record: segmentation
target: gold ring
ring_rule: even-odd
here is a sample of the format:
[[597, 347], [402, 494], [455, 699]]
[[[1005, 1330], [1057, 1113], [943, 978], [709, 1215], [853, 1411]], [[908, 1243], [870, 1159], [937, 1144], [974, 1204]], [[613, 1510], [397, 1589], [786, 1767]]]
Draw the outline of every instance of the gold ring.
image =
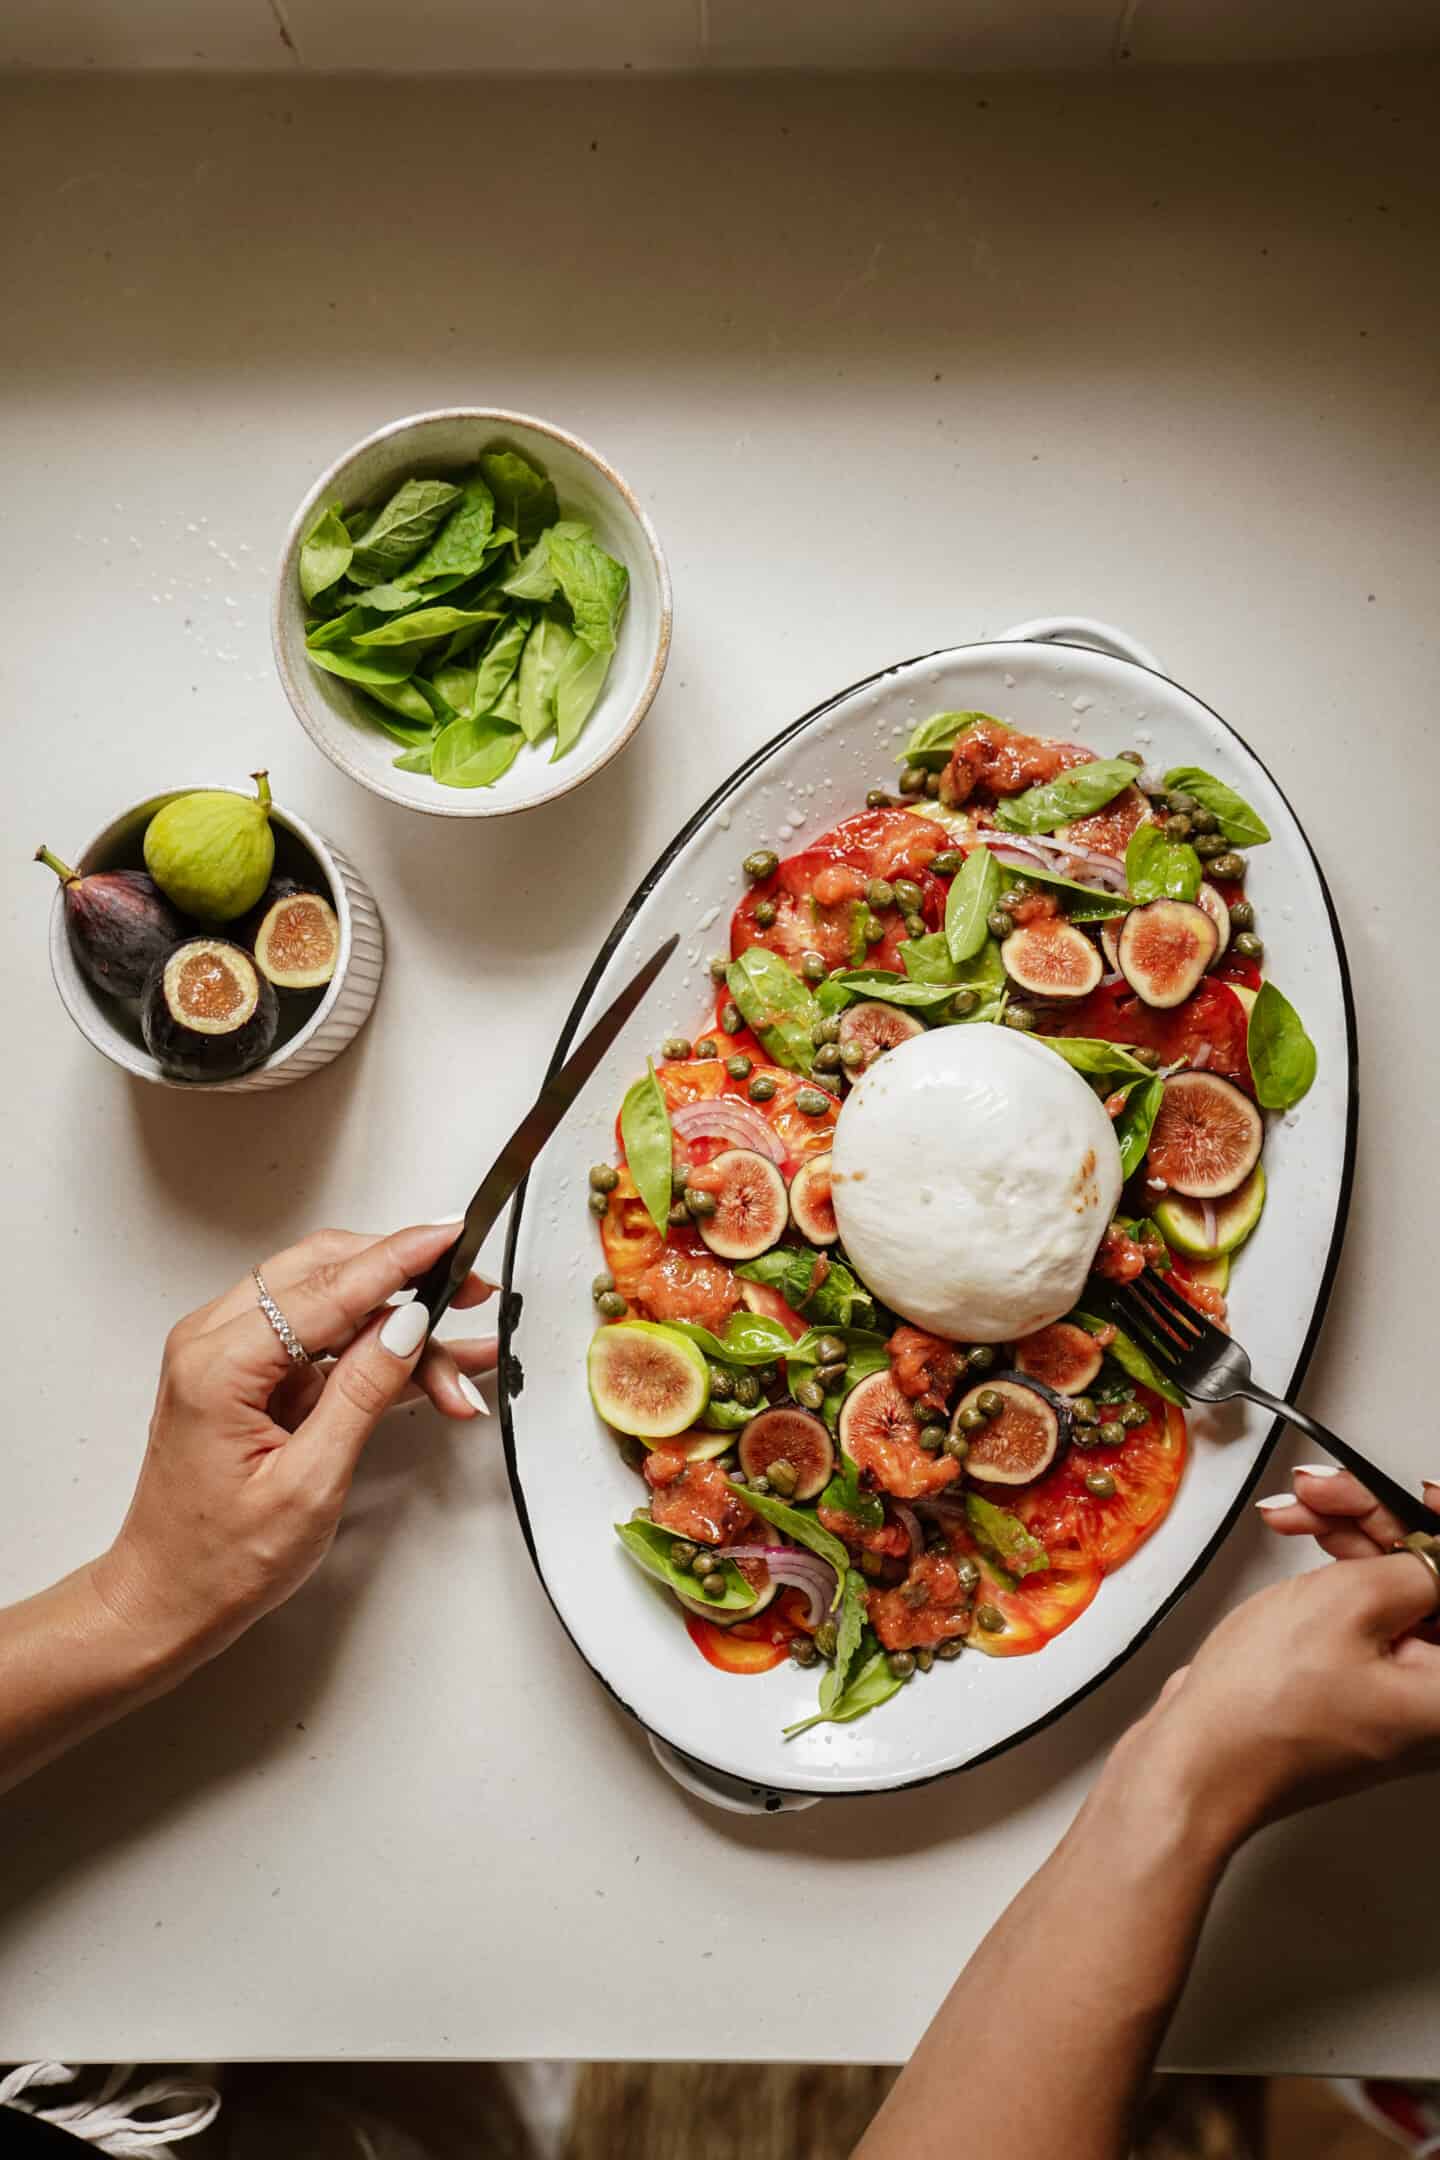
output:
[[1440, 1542], [1429, 1533], [1422, 1531], [1416, 1531], [1396, 1542], [1393, 1550], [1412, 1554], [1428, 1568], [1434, 1580], [1436, 1590], [1435, 1611], [1440, 1613]]
[[[307, 1364], [314, 1361], [302, 1344], [283, 1313], [270, 1294], [258, 1267], [252, 1267], [251, 1272], [256, 1288], [259, 1307], [294, 1364]], [[1440, 1572], [1436, 1581], [1440, 1584]]]

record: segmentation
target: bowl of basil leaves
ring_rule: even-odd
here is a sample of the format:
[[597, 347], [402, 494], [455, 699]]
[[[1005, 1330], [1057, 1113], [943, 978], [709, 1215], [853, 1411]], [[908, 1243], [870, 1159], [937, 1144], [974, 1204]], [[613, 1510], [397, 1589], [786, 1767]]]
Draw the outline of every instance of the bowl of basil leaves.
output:
[[623, 479], [594, 448], [549, 422], [500, 409], [455, 408], [399, 419], [367, 437], [316, 479], [292, 521], [279, 569], [271, 624], [276, 662], [291, 707], [314, 743], [342, 772], [381, 796], [435, 816], [496, 816], [535, 806], [571, 791], [614, 756], [643, 720], [662, 679], [670, 642], [671, 598], [667, 566], [652, 524]]

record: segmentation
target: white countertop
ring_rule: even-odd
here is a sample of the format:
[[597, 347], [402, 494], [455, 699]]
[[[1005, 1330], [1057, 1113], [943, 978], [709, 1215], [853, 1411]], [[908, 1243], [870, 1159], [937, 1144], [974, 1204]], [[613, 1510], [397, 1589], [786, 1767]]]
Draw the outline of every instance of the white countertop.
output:
[[[1413, 1477], [1440, 1460], [1429, 1419], [1437, 1020], [1430, 925], [1435, 848], [1436, 190], [1424, 147], [1437, 76], [1415, 62], [1384, 72], [1053, 83], [368, 84], [101, 81], [5, 90], [5, 812], [5, 1303], [10, 1361], [0, 1599], [31, 1590], [107, 1541], [130, 1491], [168, 1321], [309, 1225], [381, 1227], [456, 1208], [526, 1099], [595, 947], [642, 872], [698, 798], [795, 713], [886, 662], [1053, 610], [1122, 622], [1241, 730], [1286, 786], [1331, 879], [1355, 969], [1365, 1087], [1351, 1235], [1307, 1398], [1332, 1423]], [[1016, 1754], [936, 1789], [757, 1822], [712, 1815], [673, 1789], [573, 1655], [528, 1568], [492, 1428], [460, 1431], [416, 1412], [374, 1444], [333, 1560], [303, 1595], [190, 1685], [0, 1803], [0, 2059], [330, 2055], [901, 2058], [978, 1934], [1052, 1845], [1119, 1730], [1219, 1611], [1281, 1564], [1246, 1520], [1198, 1590], [1112, 1685]], [[375, 801], [324, 764], [289, 717], [267, 650], [268, 565], [311, 474], [372, 425], [404, 411], [465, 400], [521, 407], [570, 425], [610, 454], [653, 511], [676, 578], [675, 645], [667, 684], [638, 740], [575, 801], [493, 826], [450, 827]], [[339, 1065], [259, 1099], [181, 1097], [121, 1078], [72, 1031], [47, 979], [48, 882], [27, 858], [40, 839], [66, 854], [132, 799], [265, 763], [280, 796], [356, 856], [385, 910], [391, 962], [374, 1022]], [[1174, 2065], [1440, 2073], [1434, 1930], [1409, 1923], [1434, 1868], [1434, 1787], [1415, 1784], [1301, 1820], [1256, 1842], [1225, 1890], [1167, 2056]]]

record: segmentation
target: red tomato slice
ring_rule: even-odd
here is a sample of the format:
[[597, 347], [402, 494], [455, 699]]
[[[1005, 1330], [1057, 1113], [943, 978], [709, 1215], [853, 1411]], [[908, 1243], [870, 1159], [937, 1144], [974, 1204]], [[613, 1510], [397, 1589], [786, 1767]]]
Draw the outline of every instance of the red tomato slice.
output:
[[[854, 944], [855, 910], [870, 877], [911, 877], [922, 883], [927, 927], [936, 928], [943, 918], [945, 883], [926, 875], [929, 863], [945, 844], [945, 835], [933, 821], [899, 810], [870, 810], [843, 821], [806, 848], [784, 859], [773, 877], [752, 889], [735, 909], [731, 929], [732, 955], [759, 944], [794, 963], [807, 952], [819, 952], [829, 969], [847, 965], [858, 959]], [[887, 931], [884, 942], [864, 949], [864, 959], [872, 965], [899, 969], [899, 948], [906, 935], [902, 911], [890, 908], [880, 915]], [[769, 900], [777, 910], [775, 922], [765, 928], [755, 921], [755, 908], [761, 900]]]
[[982, 1580], [977, 1593], [977, 1606], [994, 1605], [1005, 1618], [1006, 1627], [994, 1633], [973, 1622], [966, 1639], [970, 1646], [996, 1658], [1034, 1654], [1081, 1616], [1096, 1595], [1104, 1573], [1099, 1563], [1074, 1544], [1057, 1543], [1050, 1549], [1051, 1569], [1017, 1582], [996, 1568], [977, 1548], [966, 1530], [957, 1530], [951, 1537], [951, 1550], [957, 1554], [968, 1552], [980, 1569]]
[[665, 1241], [654, 1225], [628, 1173], [622, 1167], [618, 1184], [610, 1196], [608, 1209], [599, 1226], [607, 1266], [615, 1278], [617, 1288], [629, 1300], [640, 1278], [662, 1253]]
[[742, 1291], [742, 1299], [747, 1309], [757, 1314], [777, 1321], [786, 1328], [793, 1340], [797, 1341], [808, 1331], [809, 1323], [790, 1306], [780, 1293], [771, 1286], [755, 1282], [745, 1282]]
[[1137, 787], [1127, 787], [1099, 812], [1076, 820], [1058, 830], [1056, 837], [1124, 859], [1129, 839], [1148, 815], [1149, 807], [1145, 797]]
[[767, 1672], [786, 1661], [791, 1643], [803, 1624], [800, 1615], [806, 1601], [796, 1592], [787, 1589], [763, 1614], [753, 1621], [740, 1621], [726, 1628], [686, 1612], [685, 1624], [690, 1637], [707, 1661], [722, 1671], [741, 1676]]
[[1065, 1036], [1090, 1037], [1150, 1048], [1167, 1064], [1192, 1057], [1203, 1042], [1209, 1045], [1208, 1069], [1253, 1091], [1246, 1047], [1248, 1019], [1243, 1003], [1227, 983], [1208, 977], [1183, 1005], [1165, 1012], [1145, 1006], [1124, 981], [1102, 986], [1080, 1001], [1055, 1032]]
[[[1155, 1529], [1171, 1507], [1182, 1476], [1187, 1450], [1186, 1424], [1182, 1411], [1141, 1387], [1136, 1397], [1150, 1412], [1149, 1423], [1131, 1430], [1123, 1447], [1070, 1450], [1015, 1501], [1014, 1511], [1053, 1556], [1065, 1550], [1077, 1550], [1106, 1573], [1121, 1565]], [[1087, 1471], [1107, 1470], [1115, 1480], [1116, 1493], [1109, 1499], [1096, 1498], [1082, 1483]]]
[[1247, 988], [1258, 991], [1263, 979], [1261, 967], [1256, 961], [1238, 953], [1228, 952], [1212, 971], [1212, 979], [1225, 983], [1240, 984]]

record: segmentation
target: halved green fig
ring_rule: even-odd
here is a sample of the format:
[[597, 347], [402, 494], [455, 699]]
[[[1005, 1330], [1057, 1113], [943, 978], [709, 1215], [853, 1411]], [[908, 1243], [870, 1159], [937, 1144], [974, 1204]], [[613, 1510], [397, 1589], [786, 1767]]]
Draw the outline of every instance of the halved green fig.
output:
[[1224, 1263], [1223, 1279], [1213, 1279], [1200, 1268], [1192, 1269], [1195, 1278], [1223, 1291], [1228, 1284], [1228, 1255], [1241, 1245], [1257, 1225], [1265, 1204], [1266, 1180], [1263, 1165], [1258, 1162], [1238, 1189], [1208, 1204], [1171, 1194], [1154, 1209], [1154, 1218], [1168, 1244], [1194, 1261]]
[[1211, 1071], [1178, 1072], [1165, 1082], [1160, 1108], [1152, 1128], [1146, 1158], [1148, 1175], [1184, 1197], [1210, 1202], [1236, 1191], [1258, 1164], [1263, 1140], [1263, 1122], [1258, 1108], [1240, 1088]]
[[1219, 942], [1212, 963], [1212, 967], [1224, 955], [1231, 938], [1231, 924], [1228, 905], [1217, 887], [1207, 880], [1201, 883], [1196, 897], [1198, 906], [1202, 907], [1215, 925]]
[[1158, 1009], [1176, 1008], [1192, 994], [1219, 950], [1219, 932], [1208, 912], [1196, 903], [1162, 898], [1134, 908], [1125, 918], [1117, 944], [1118, 964], [1128, 983], [1145, 1004]]
[[[957, 1406], [951, 1429], [967, 1439], [966, 1474], [990, 1483], [1017, 1485], [1028, 1483], [1049, 1468], [1070, 1428], [1069, 1409], [1063, 1397], [1035, 1379], [1015, 1372], [993, 1376], [966, 1393]], [[984, 1426], [968, 1429], [961, 1421], [967, 1412], [983, 1414]], [[990, 1415], [991, 1400], [1000, 1398], [1000, 1411]]]
[[[1231, 1268], [1229, 1253], [1223, 1253], [1211, 1259], [1195, 1259], [1189, 1269], [1191, 1280], [1197, 1284], [1223, 1294], [1228, 1290]], [[1188, 1205], [1177, 1201], [1177, 1205]]]
[[701, 1415], [709, 1399], [709, 1370], [699, 1347], [677, 1331], [655, 1322], [630, 1321], [600, 1326], [592, 1339], [587, 1358], [587, 1376], [592, 1399], [599, 1414], [615, 1429], [648, 1442], [669, 1438], [687, 1430]]
[[1039, 997], [1058, 999], [1082, 999], [1098, 985], [1105, 970], [1100, 951], [1078, 928], [1059, 919], [1017, 928], [1001, 943], [1001, 958], [1007, 974], [1019, 987]]
[[340, 938], [338, 919], [328, 900], [317, 892], [296, 887], [286, 880], [283, 887], [273, 884], [262, 901], [252, 947], [259, 970], [282, 992], [301, 992], [323, 987], [332, 980], [338, 962]]
[[145, 871], [121, 870], [79, 875], [43, 845], [34, 855], [61, 879], [67, 939], [76, 962], [96, 988], [116, 996], [139, 997], [154, 964], [187, 935], [187, 925]]
[[795, 1174], [789, 1189], [789, 1204], [791, 1220], [797, 1232], [812, 1246], [822, 1246], [834, 1243], [838, 1237], [838, 1226], [833, 1205], [831, 1183], [831, 1154], [828, 1150], [807, 1159]]
[[1099, 1375], [1104, 1353], [1093, 1336], [1073, 1322], [1057, 1321], [1015, 1342], [1015, 1367], [1028, 1379], [1037, 1381], [1057, 1393], [1068, 1396], [1083, 1395]]
[[[720, 1610], [702, 1596], [692, 1597], [677, 1590], [674, 1594], [683, 1607], [719, 1626], [732, 1626], [741, 1620], [750, 1621], [759, 1615], [776, 1597], [779, 1587], [763, 1561], [747, 1559], [733, 1563], [756, 1592], [754, 1602], [733, 1612]], [[728, 1557], [723, 1548], [716, 1553], [717, 1559]]]
[[788, 1478], [775, 1486], [783, 1498], [801, 1503], [817, 1496], [829, 1482], [835, 1467], [834, 1446], [822, 1419], [804, 1410], [786, 1403], [762, 1412], [746, 1425], [738, 1443], [738, 1460], [747, 1477], [769, 1476], [773, 1465], [788, 1463], [796, 1478], [790, 1492], [781, 1490]]
[[729, 1149], [714, 1158], [704, 1169], [704, 1188], [716, 1201], [714, 1213], [698, 1217], [697, 1226], [708, 1249], [723, 1259], [738, 1261], [754, 1259], [777, 1243], [787, 1226], [788, 1206], [784, 1180], [774, 1162], [750, 1149]]
[[175, 947], [153, 966], [142, 993], [140, 1020], [145, 1046], [169, 1075], [199, 1083], [233, 1078], [261, 1062], [273, 1047], [279, 1023], [277, 994], [242, 947], [218, 938], [193, 938]]
[[857, 1048], [863, 1053], [865, 1069], [884, 1052], [925, 1031], [924, 1024], [912, 1014], [878, 1001], [863, 1001], [846, 1008], [839, 1020], [839, 1041], [841, 1049]]

